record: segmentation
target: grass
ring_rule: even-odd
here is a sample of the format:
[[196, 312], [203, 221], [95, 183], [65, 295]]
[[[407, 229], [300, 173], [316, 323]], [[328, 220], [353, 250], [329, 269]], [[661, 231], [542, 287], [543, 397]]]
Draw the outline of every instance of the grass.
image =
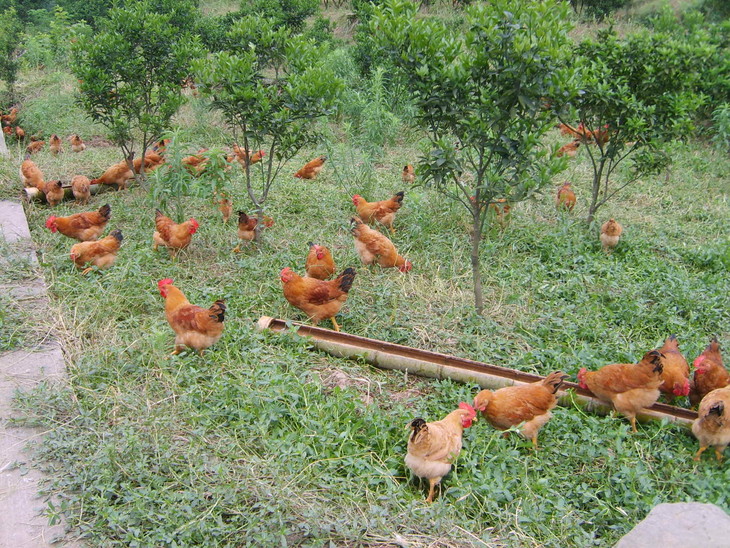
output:
[[[347, 332], [449, 353], [543, 374], [559, 368], [570, 374], [616, 362], [634, 361], [673, 332], [690, 360], [716, 335], [727, 348], [730, 341], [728, 250], [730, 160], [698, 142], [673, 146], [671, 176], [650, 177], [630, 188], [598, 214], [600, 222], [613, 215], [626, 229], [620, 245], [610, 256], [601, 251], [596, 228], [584, 225], [589, 191], [588, 159], [581, 152], [561, 178], [572, 180], [579, 200], [572, 217], [555, 212], [553, 190], [512, 208], [512, 222], [504, 231], [492, 230], [482, 252], [486, 308], [482, 317], [473, 314], [467, 224], [464, 213], [424, 187], [409, 188], [396, 222], [395, 246], [415, 264], [412, 272], [360, 268], [348, 228], [353, 193], [380, 200], [401, 189], [400, 169], [415, 159], [418, 146], [407, 131], [380, 153], [360, 149], [336, 126], [328, 142], [299, 156], [280, 176], [266, 209], [276, 220], [259, 246], [234, 255], [235, 223], [224, 226], [214, 206], [204, 198], [185, 198], [185, 214], [201, 221], [192, 245], [175, 261], [151, 250], [155, 203], [140, 187], [97, 195], [89, 208], [109, 203], [113, 209], [109, 229], [121, 228], [126, 236], [115, 267], [82, 278], [67, 257], [72, 241], [43, 229], [48, 207], [31, 203], [26, 210], [52, 300], [53, 313], [47, 321], [64, 345], [69, 375], [67, 388], [42, 386], [17, 400], [29, 422], [45, 424], [51, 433], [38, 448], [37, 462], [52, 475], [47, 488], [64, 502], [48, 509], [51, 518], [63, 512], [74, 532], [95, 546], [326, 546], [610, 546], [657, 503], [696, 500], [730, 508], [726, 487], [730, 472], [709, 457], [692, 463], [696, 442], [685, 430], [659, 422], [645, 425], [632, 437], [627, 421], [562, 407], [542, 432], [539, 454], [515, 435], [504, 438], [481, 422], [465, 433], [463, 453], [433, 506], [423, 505], [426, 487], [412, 480], [403, 464], [409, 421], [418, 415], [433, 421], [474, 396], [478, 387], [420, 379], [319, 353], [295, 335], [278, 336], [254, 331], [260, 315], [304, 319], [283, 298], [277, 273], [287, 265], [301, 273], [309, 239], [330, 246], [339, 269], [358, 265], [358, 275], [339, 322]], [[229, 312], [223, 339], [202, 358], [188, 353], [170, 359], [173, 339], [155, 281], [171, 276], [194, 304], [206, 305], [225, 297]], [[72, 87], [64, 85], [47, 98], [34, 81], [67, 81], [63, 76], [24, 73], [24, 90], [34, 90], [29, 116], [65, 107], [35, 131], [99, 134], [72, 105]], [[91, 147], [84, 154], [42, 152], [34, 158], [49, 178], [98, 174], [121, 155], [115, 148]], [[222, 127], [195, 100], [176, 119], [191, 148], [227, 144]], [[1, 195], [18, 196], [17, 167], [23, 152], [17, 148], [11, 161], [0, 160]], [[331, 156], [318, 180], [303, 182], [288, 176], [307, 160], [326, 151]], [[249, 209], [240, 175], [232, 184], [235, 208]], [[65, 215], [87, 208], [64, 202], [52, 214]]]

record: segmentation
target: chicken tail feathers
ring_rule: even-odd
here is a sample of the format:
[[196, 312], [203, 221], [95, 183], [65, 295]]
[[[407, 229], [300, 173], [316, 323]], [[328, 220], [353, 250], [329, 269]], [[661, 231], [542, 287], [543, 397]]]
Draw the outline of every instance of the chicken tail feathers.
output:
[[211, 319], [219, 323], [223, 323], [225, 318], [225, 314], [226, 308], [224, 300], [217, 300], [209, 309]]
[[708, 415], [716, 414], [718, 417], [723, 415], [724, 413], [724, 402], [720, 401], [716, 403], [708, 410]]
[[557, 371], [552, 373], [547, 376], [542, 380], [542, 384], [551, 389], [553, 394], [557, 393], [564, 381], [569, 377], [561, 371]]
[[350, 267], [344, 270], [337, 278], [338, 282], [338, 287], [342, 292], [348, 293], [353, 283], [356, 273], [355, 269]]
[[109, 204], [105, 204], [99, 208], [98, 213], [104, 218], [109, 219], [111, 212], [111, 208]]
[[119, 242], [123, 242], [123, 235], [121, 231], [122, 230], [116, 229], [109, 234], [112, 236]]
[[401, 192], [397, 192], [394, 196], [393, 199], [400, 204], [401, 203], [402, 203], [404, 196], [404, 191], [399, 191]]
[[416, 418], [409, 424], [412, 430], [411, 439], [412, 440], [425, 428], [427, 428], [427, 424], [425, 420], [421, 418]]

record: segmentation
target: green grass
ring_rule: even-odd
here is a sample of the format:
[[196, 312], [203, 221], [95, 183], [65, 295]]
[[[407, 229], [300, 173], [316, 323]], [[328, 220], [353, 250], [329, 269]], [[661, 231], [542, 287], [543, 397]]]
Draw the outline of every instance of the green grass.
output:
[[[554, 211], [554, 190], [513, 208], [511, 224], [503, 231], [493, 230], [482, 246], [486, 309], [483, 316], [474, 315], [466, 215], [426, 188], [408, 188], [396, 225], [395, 245], [415, 266], [409, 274], [360, 267], [348, 228], [353, 193], [380, 200], [403, 188], [399, 170], [416, 158], [417, 144], [403, 138], [375, 156], [355, 147], [336, 126], [328, 143], [305, 152], [282, 171], [266, 210], [276, 219], [260, 245], [235, 256], [235, 223], [224, 226], [215, 207], [205, 198], [185, 198], [185, 215], [198, 218], [202, 227], [176, 262], [151, 248], [155, 204], [140, 187], [97, 195], [86, 209], [66, 202], [51, 212], [60, 216], [109, 203], [113, 209], [109, 229], [121, 228], [126, 236], [115, 267], [82, 278], [67, 256], [73, 242], [42, 227], [50, 208], [32, 203], [26, 211], [52, 297], [53, 316], [46, 321], [64, 344], [69, 373], [68, 388], [43, 386], [18, 398], [28, 420], [49, 427], [49, 435], [38, 448], [38, 463], [52, 474], [46, 489], [64, 501], [48, 513], [64, 513], [73, 531], [95, 546], [327, 546], [386, 546], [402, 539], [412, 546], [605, 546], [613, 544], [657, 503], [693, 500], [729, 507], [727, 487], [730, 471], [710, 458], [692, 463], [696, 442], [686, 430], [662, 423], [646, 424], [632, 437], [627, 421], [561, 407], [541, 434], [541, 450], [536, 454], [515, 434], [505, 439], [483, 422], [466, 431], [462, 455], [433, 506], [422, 504], [427, 488], [411, 480], [403, 463], [409, 422], [418, 415], [433, 421], [476, 394], [477, 386], [414, 378], [319, 353], [298, 337], [257, 333], [253, 326], [260, 315], [304, 319], [283, 297], [277, 272], [289, 265], [301, 273], [309, 239], [331, 247], [339, 270], [355, 265], [359, 272], [338, 323], [349, 333], [440, 351], [543, 374], [560, 368], [573, 376], [579, 368], [635, 360], [675, 332], [687, 357], [693, 359], [713, 336], [730, 346], [728, 157], [698, 143], [674, 146], [671, 176], [647, 177], [599, 212], [599, 222], [613, 216], [626, 228], [620, 244], [612, 255], [602, 253], [596, 227], [586, 227], [589, 163], [583, 151], [556, 183], [572, 179], [579, 200], [572, 217]], [[170, 276], [194, 304], [206, 305], [225, 297], [229, 311], [224, 336], [203, 358], [187, 353], [170, 359], [173, 338], [155, 284]], [[115, 148], [92, 147], [84, 153], [34, 156], [48, 177], [67, 179], [76, 174], [96, 175], [121, 156]], [[34, 112], [52, 112], [55, 104], [66, 105], [61, 117], [37, 129], [48, 133], [70, 127], [84, 137], [100, 134], [72, 105], [73, 87], [59, 86], [59, 96], [33, 95]], [[195, 101], [177, 117], [190, 148], [227, 144], [223, 128]], [[11, 161], [0, 160], [1, 195], [18, 195], [17, 168], [23, 153], [17, 149]], [[307, 159], [326, 152], [331, 156], [318, 181], [300, 181], [289, 176]], [[250, 209], [239, 174], [232, 188], [236, 208]], [[31, 81], [61, 77], [31, 73], [23, 89], [35, 89]], [[555, 131], [548, 143], [562, 140]]]

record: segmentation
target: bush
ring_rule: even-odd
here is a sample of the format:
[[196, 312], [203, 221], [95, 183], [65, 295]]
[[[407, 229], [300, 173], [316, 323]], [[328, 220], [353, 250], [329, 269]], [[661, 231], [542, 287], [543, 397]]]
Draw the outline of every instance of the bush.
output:
[[598, 19], [603, 19], [613, 12], [628, 5], [631, 0], [569, 0], [576, 14], [585, 17], [594, 17]]
[[715, 109], [712, 115], [713, 124], [710, 131], [713, 133], [712, 142], [719, 148], [730, 149], [730, 103], [726, 102]]

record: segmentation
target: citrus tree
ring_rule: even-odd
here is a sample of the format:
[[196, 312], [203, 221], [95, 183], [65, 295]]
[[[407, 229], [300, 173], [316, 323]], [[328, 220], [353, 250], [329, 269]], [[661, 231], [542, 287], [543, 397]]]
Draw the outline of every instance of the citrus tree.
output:
[[[273, 184], [285, 163], [296, 155], [302, 147], [318, 142], [321, 136], [317, 120], [331, 112], [343, 85], [331, 69], [324, 67], [322, 49], [300, 35], [293, 35], [287, 27], [276, 27], [274, 20], [248, 16], [238, 21], [228, 33], [231, 50], [216, 53], [194, 64], [195, 75], [202, 94], [211, 98], [213, 107], [221, 111], [233, 132], [235, 140], [246, 150], [265, 150], [264, 160], [253, 166], [247, 164], [244, 171], [247, 193], [261, 222], [265, 204]], [[260, 221], [257, 230], [257, 239], [262, 225]]]
[[539, 143], [555, 118], [545, 107], [546, 98], [564, 93], [572, 78], [572, 71], [565, 62], [569, 52], [567, 3], [557, 1], [531, 2], [499, 0], [466, 7], [463, 27], [448, 26], [440, 19], [416, 17], [417, 5], [407, 0], [391, 0], [375, 10], [371, 23], [371, 33], [378, 38], [381, 46], [405, 76], [419, 111], [419, 122], [426, 131], [429, 145], [421, 160], [420, 173], [439, 191], [465, 208], [472, 219], [471, 256], [476, 310], [481, 313], [484, 306], [480, 268], [480, 247], [489, 205], [501, 199], [514, 202], [526, 199], [546, 184], [565, 164]]

